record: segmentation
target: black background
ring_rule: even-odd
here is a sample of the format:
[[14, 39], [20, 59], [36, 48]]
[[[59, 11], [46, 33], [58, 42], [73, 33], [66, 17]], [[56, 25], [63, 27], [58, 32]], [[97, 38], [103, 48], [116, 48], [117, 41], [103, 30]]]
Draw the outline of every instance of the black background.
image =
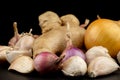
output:
[[[27, 1], [18, 0], [14, 1], [10, 0], [9, 1], [5, 0], [1, 2], [0, 3], [0, 45], [7, 45], [9, 40], [13, 35], [14, 34], [13, 29], [13, 23], [15, 20], [18, 24], [18, 27], [19, 33], [25, 32], [29, 32], [30, 28], [34, 29], [33, 30], [32, 33], [35, 34], [41, 34], [41, 30], [38, 24], [38, 16], [46, 11], [52, 11], [56, 12], [59, 16], [65, 15], [71, 13], [75, 15], [79, 19], [81, 23], [84, 23], [84, 21], [86, 18], [90, 19], [90, 21], [97, 19], [97, 15], [98, 15], [102, 18], [106, 18], [115, 20], [119, 20], [120, 18], [120, 6], [118, 1], [114, 0], [76, 0], [25, 0]], [[2, 66], [4, 67], [1, 68], [0, 66], [0, 80], [21, 80], [41, 80], [43, 79], [50, 80], [48, 76], [48, 78], [44, 77], [45, 78], [40, 78], [38, 74], [35, 73], [35, 75], [29, 74], [31, 75], [22, 75], [18, 73], [14, 73], [8, 72], [7, 67]], [[99, 80], [120, 80], [117, 78], [120, 78], [119, 76], [120, 72], [119, 71], [110, 75], [96, 79]], [[50, 77], [51, 78], [55, 80], [57, 79], [62, 80], [69, 80], [70, 78], [63, 77], [63, 75], [58, 76], [57, 73], [55, 78], [54, 76]], [[81, 78], [86, 80], [88, 78], [83, 77]], [[71, 78], [74, 79], [80, 79], [78, 78]], [[5, 74], [7, 75], [4, 75]]]
[[3, 45], [7, 45], [8, 41], [13, 35], [13, 22], [16, 21], [17, 21], [18, 25], [19, 33], [24, 32], [28, 32], [30, 28], [34, 28], [33, 29], [32, 33], [35, 34], [41, 34], [39, 25], [38, 24], [38, 16], [44, 12], [50, 10], [55, 12], [60, 16], [71, 13], [75, 15], [79, 19], [82, 24], [86, 18], [90, 19], [90, 21], [92, 21], [97, 18], [97, 13], [100, 17], [104, 18], [108, 18], [110, 19], [119, 20], [120, 18], [120, 6], [118, 1], [112, 0], [93, 0], [95, 1], [89, 0], [54, 0], [29, 0], [25, 1], [20, 0], [12, 1], [13, 0], [8, 1], [4, 0], [5, 1], [0, 2], [0, 44]]

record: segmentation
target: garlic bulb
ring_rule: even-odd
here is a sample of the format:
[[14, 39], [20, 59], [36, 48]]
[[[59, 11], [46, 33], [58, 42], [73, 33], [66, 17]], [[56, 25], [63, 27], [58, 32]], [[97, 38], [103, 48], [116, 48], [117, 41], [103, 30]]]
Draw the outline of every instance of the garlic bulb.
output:
[[6, 60], [10, 63], [11, 63], [16, 59], [21, 56], [27, 56], [32, 57], [32, 51], [30, 50], [31, 51], [25, 50], [9, 50], [7, 51], [6, 52]]
[[7, 61], [6, 58], [6, 53], [8, 50], [12, 50], [14, 48], [8, 47], [10, 46], [0, 45], [0, 63], [3, 63]]
[[117, 57], [116, 57], [119, 64], [120, 64], [120, 50], [117, 54]]
[[86, 63], [81, 57], [77, 56], [73, 56], [71, 57], [65, 61], [61, 64], [62, 68], [62, 72], [67, 76], [82, 76], [86, 74], [87, 70], [87, 64]]
[[20, 73], [29, 73], [33, 71], [34, 70], [33, 59], [31, 57], [27, 56], [21, 56], [18, 58], [13, 62], [11, 64], [8, 69], [9, 70], [14, 70]]
[[23, 35], [17, 42], [14, 47], [14, 49], [24, 50], [28, 50], [32, 48], [33, 43], [35, 39], [34, 38], [32, 35], [33, 34], [27, 33], [23, 34]]
[[95, 58], [101, 56], [111, 57], [109, 53], [108, 54], [108, 49], [102, 46], [95, 46], [91, 48], [87, 50], [88, 51], [84, 54], [86, 55], [86, 60], [88, 64]]
[[101, 56], [99, 57], [98, 57], [91, 61], [89, 65], [88, 66], [88, 75], [91, 77], [95, 77], [109, 74], [119, 69], [119, 65], [117, 64], [113, 58], [106, 57], [102, 56]]

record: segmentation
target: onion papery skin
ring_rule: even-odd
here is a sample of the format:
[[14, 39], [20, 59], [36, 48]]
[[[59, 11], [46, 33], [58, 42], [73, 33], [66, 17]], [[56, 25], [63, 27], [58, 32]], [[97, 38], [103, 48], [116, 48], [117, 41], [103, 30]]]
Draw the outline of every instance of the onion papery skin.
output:
[[42, 52], [40, 53], [35, 57], [34, 62], [34, 67], [36, 71], [40, 73], [40, 75], [49, 74], [47, 73], [54, 72], [56, 70], [56, 66], [58, 65], [55, 64], [58, 58], [58, 56], [52, 53], [48, 52]]
[[98, 19], [94, 21], [89, 24], [86, 30], [85, 37], [84, 36], [85, 47], [88, 49], [94, 46], [102, 46], [107, 48], [111, 57], [115, 58], [117, 54], [120, 49], [120, 27], [114, 20], [106, 19]]
[[78, 56], [82, 58], [84, 60], [86, 60], [86, 57], [84, 53], [81, 49], [71, 46], [69, 47], [67, 47], [62, 54], [62, 55], [66, 55], [65, 56], [62, 60], [62, 62], [66, 61], [67, 59], [73, 56]]

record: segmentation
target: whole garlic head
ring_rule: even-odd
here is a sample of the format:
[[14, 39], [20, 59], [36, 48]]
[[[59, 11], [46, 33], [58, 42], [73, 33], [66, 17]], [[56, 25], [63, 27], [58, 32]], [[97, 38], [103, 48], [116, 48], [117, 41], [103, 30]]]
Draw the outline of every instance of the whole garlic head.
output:
[[95, 46], [87, 50], [87, 52], [85, 53], [88, 65], [94, 58], [96, 58], [100, 56], [112, 57], [109, 55], [108, 49], [102, 46]]
[[92, 60], [88, 66], [88, 74], [90, 77], [94, 77], [106, 75], [111, 73], [119, 69], [119, 66], [113, 58], [106, 57], [102, 56], [98, 57]]
[[82, 76], [86, 74], [87, 70], [87, 64], [86, 63], [81, 57], [77, 56], [73, 56], [71, 57], [62, 63], [62, 72], [67, 76]]

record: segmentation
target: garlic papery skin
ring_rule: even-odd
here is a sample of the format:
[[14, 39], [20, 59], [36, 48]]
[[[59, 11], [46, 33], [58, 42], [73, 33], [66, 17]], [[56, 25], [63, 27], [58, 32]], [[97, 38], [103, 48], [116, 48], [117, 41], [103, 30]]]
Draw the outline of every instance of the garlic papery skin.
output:
[[116, 57], [119, 64], [120, 64], [120, 50], [117, 54], [117, 57]]
[[93, 78], [94, 77], [100, 76], [107, 75], [119, 69], [119, 66], [113, 58], [106, 57], [102, 56], [101, 56], [99, 57], [98, 57], [93, 60], [92, 60], [88, 66], [88, 75]]
[[7, 51], [6, 52], [6, 60], [10, 63], [11, 63], [16, 59], [21, 56], [27, 56], [32, 57], [32, 50], [27, 51], [29, 50], [9, 50]]
[[20, 56], [20, 57], [14, 60], [8, 68], [9, 72], [11, 70], [13, 70], [20, 73], [25, 73], [23, 74], [28, 73], [29, 73], [33, 71], [34, 70], [33, 59], [31, 57], [27, 56]]
[[62, 71], [64, 75], [69, 76], [82, 76], [86, 74], [87, 70], [87, 64], [86, 63], [81, 57], [77, 56], [73, 56], [71, 57], [65, 61], [61, 64], [62, 68]]
[[85, 54], [86, 56], [86, 61], [88, 64], [95, 58], [100, 56], [111, 57], [109, 53], [108, 54], [108, 49], [102, 46], [95, 46], [87, 50]]
[[14, 47], [14, 49], [19, 50], [17, 49], [22, 50], [27, 50], [32, 49], [33, 43], [35, 39], [33, 37], [32, 35], [31, 37], [32, 33], [31, 35], [26, 33], [27, 34], [23, 35], [24, 36], [20, 38], [17, 42]]
[[10, 46], [0, 45], [0, 63], [3, 63], [7, 61], [6, 58], [6, 52], [13, 49], [14, 48], [8, 47]]

